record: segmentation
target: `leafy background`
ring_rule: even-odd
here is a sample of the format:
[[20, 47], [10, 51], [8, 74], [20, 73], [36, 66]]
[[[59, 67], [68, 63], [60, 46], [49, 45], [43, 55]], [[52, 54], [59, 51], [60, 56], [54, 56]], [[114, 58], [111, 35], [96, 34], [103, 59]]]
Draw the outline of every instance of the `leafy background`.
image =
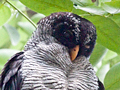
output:
[[58, 12], [71, 12], [80, 15], [80, 16], [89, 20], [96, 26], [98, 38], [97, 39], [97, 43], [93, 52], [91, 56], [90, 61], [94, 67], [96, 73], [100, 80], [104, 83], [105, 87], [106, 90], [120, 90], [120, 0], [1, 0], [0, 3], [0, 70], [2, 69], [4, 65], [11, 56], [17, 52], [18, 52], [24, 49], [24, 46], [27, 41], [30, 37], [32, 33], [36, 28], [37, 27], [36, 23], [42, 18], [51, 14], [51, 13]]

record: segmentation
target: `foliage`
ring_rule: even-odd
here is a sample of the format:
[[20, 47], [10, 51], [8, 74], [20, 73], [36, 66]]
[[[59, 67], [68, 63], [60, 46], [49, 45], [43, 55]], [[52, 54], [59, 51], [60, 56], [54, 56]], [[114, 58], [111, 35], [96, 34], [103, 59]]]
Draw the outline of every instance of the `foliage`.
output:
[[120, 89], [119, 85], [120, 83], [120, 54], [120, 23], [120, 0], [19, 0], [21, 1], [15, 0], [4, 0], [0, 1], [0, 33], [1, 31], [0, 40], [0, 69], [4, 68], [3, 67], [3, 66], [10, 57], [11, 56], [17, 52], [21, 50], [23, 50], [25, 44], [30, 37], [32, 33], [35, 29], [36, 28], [36, 24], [40, 19], [54, 12], [71, 12], [79, 15], [89, 20], [96, 26], [98, 38], [97, 39], [97, 43], [95, 48], [91, 56], [90, 61], [95, 68], [97, 75], [102, 82], [104, 82], [104, 83], [106, 90], [118, 90]]

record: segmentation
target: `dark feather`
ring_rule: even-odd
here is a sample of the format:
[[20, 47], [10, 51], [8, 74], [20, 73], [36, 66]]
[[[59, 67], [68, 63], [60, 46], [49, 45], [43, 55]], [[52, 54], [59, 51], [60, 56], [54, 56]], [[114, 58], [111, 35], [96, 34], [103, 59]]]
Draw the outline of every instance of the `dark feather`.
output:
[[104, 86], [101, 81], [98, 80], [99, 88], [98, 90], [105, 90]]
[[5, 65], [5, 67], [4, 67], [0, 76], [1, 80], [0, 81], [0, 86], [1, 90], [20, 90], [22, 83], [22, 78], [20, 74], [21, 73], [20, 70], [23, 59], [23, 53], [25, 52], [20, 52], [16, 54], [8, 60], [8, 61]]

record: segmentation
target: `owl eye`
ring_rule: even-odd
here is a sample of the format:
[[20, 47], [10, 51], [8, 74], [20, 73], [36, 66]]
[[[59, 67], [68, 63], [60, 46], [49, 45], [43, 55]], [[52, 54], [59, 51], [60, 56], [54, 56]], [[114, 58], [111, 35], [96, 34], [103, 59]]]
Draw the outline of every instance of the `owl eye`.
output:
[[67, 39], [73, 40], [74, 36], [73, 32], [69, 30], [67, 30], [63, 32], [64, 37]]

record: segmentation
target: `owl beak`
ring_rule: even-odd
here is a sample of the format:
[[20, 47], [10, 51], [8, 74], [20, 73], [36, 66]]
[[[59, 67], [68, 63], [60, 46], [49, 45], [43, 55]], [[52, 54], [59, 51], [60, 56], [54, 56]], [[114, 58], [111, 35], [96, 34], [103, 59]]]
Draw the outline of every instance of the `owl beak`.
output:
[[70, 49], [70, 54], [69, 52], [70, 56], [71, 61], [74, 61], [78, 54], [79, 50], [79, 45], [75, 46], [74, 48]]

